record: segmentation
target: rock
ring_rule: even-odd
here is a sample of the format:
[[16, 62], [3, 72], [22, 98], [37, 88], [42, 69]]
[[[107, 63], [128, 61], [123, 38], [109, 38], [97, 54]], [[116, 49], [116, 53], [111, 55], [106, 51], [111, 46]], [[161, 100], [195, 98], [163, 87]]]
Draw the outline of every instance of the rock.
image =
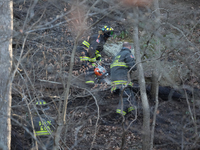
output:
[[113, 43], [109, 43], [107, 42], [104, 46], [104, 51], [107, 55], [112, 57], [116, 56], [119, 51], [121, 50], [122, 46], [122, 42]]
[[49, 73], [53, 73], [55, 69], [54, 68], [53, 64], [51, 62], [47, 67], [47, 72]]
[[[104, 52], [109, 56], [113, 57], [117, 55], [120, 51], [122, 48], [122, 46], [123, 42], [121, 41], [113, 43], [112, 44], [109, 40], [104, 46]], [[133, 45], [131, 50], [133, 55], [134, 55], [134, 50]], [[131, 43], [132, 45], [134, 44], [132, 43]]]

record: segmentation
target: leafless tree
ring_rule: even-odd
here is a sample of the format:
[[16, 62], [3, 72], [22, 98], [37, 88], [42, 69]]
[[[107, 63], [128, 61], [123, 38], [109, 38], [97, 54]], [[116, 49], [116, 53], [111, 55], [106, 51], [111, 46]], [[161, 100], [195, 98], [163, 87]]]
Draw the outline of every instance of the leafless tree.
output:
[[10, 121], [11, 115], [11, 87], [12, 85], [11, 80], [11, 76], [12, 56], [12, 36], [13, 22], [12, 18], [13, 18], [12, 10], [13, 4], [12, 6], [12, 1], [7, 1], [1, 0], [0, 3], [1, 12], [0, 17], [1, 21], [0, 22], [1, 29], [0, 42], [0, 70], [1, 68], [0, 77], [0, 126], [0, 130], [1, 134], [0, 139], [0, 149], [5, 150], [10, 150], [11, 148], [11, 119]]
[[138, 78], [140, 86], [140, 90], [142, 102], [143, 108], [143, 142], [143, 150], [147, 150], [149, 148], [150, 142], [150, 113], [149, 104], [146, 92], [146, 88], [144, 74], [143, 67], [141, 63], [141, 57], [139, 44], [138, 29], [138, 8], [136, 7], [134, 11], [135, 15], [136, 24], [134, 26], [134, 42], [135, 48], [136, 62], [138, 63], [137, 67], [139, 71]]

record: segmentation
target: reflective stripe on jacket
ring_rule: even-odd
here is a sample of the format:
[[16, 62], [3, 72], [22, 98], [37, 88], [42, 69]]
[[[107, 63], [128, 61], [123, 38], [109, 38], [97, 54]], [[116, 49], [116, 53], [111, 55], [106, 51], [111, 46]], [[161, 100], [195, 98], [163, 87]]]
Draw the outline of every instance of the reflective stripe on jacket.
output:
[[[127, 83], [127, 81], [123, 80], [115, 80], [117, 81], [112, 81], [111, 84], [112, 86], [119, 85], [126, 85]], [[127, 85], [133, 86], [133, 83], [131, 82]]]
[[[54, 119], [47, 118], [43, 113], [42, 116], [41, 114], [39, 118], [38, 116], [33, 118], [33, 122], [36, 136], [40, 136], [44, 137], [44, 136], [46, 137], [47, 135], [47, 137], [52, 133], [54, 129], [53, 126], [55, 126], [55, 124], [56, 124]], [[28, 127], [27, 125], [28, 130], [33, 131], [31, 124], [31, 121], [29, 121]], [[31, 138], [29, 134], [30, 133], [25, 132], [25, 138], [29, 139]]]
[[113, 62], [115, 63], [111, 64], [110, 68], [112, 68], [118, 66], [129, 67], [125, 64], [127, 63], [121, 62]]
[[[47, 131], [35, 131], [36, 136], [46, 135], [50, 135], [51, 134]], [[52, 132], [52, 131], [51, 130], [51, 132]]]
[[103, 50], [103, 46], [105, 43], [106, 42], [103, 36], [104, 35], [100, 35], [96, 34], [92, 36], [91, 36], [89, 40], [89, 42], [88, 42], [84, 40], [82, 43], [87, 49], [88, 47], [88, 55], [80, 57], [79, 57], [81, 61], [86, 61], [95, 62], [97, 60], [101, 60], [101, 56], [100, 52]]
[[[93, 58], [92, 58], [88, 56], [82, 56], [78, 57], [80, 58], [80, 61], [87, 61], [92, 62], [96, 62], [97, 58], [102, 56], [100, 55], [98, 50], [96, 50], [95, 55], [97, 55]], [[87, 41], [83, 41], [82, 44], [88, 48], [90, 47], [90, 45]]]
[[39, 120], [36, 122], [34, 122], [35, 126], [35, 132], [36, 136], [46, 135], [50, 135], [51, 133], [52, 131], [53, 133], [52, 126], [52, 121], [51, 121], [44, 119], [42, 120], [44, 121]]
[[[112, 89], [111, 87], [111, 92], [115, 91], [116, 89], [120, 89], [124, 87], [127, 83], [127, 81], [123, 80], [115, 80], [117, 81], [112, 81], [111, 83]], [[132, 87], [133, 85], [133, 84], [131, 81], [128, 85]]]
[[[130, 69], [134, 64], [135, 66], [135, 60], [131, 52], [128, 48], [122, 48], [122, 49], [115, 57], [111, 65], [110, 64], [111, 81], [111, 85], [114, 87], [110, 90], [113, 90], [121, 85], [123, 86], [127, 84], [128, 79], [127, 74]], [[136, 67], [132, 69], [135, 70], [136, 70]], [[129, 85], [133, 85], [131, 82]]]
[[84, 45], [88, 48], [89, 48], [90, 44], [86, 41], [85, 40], [81, 43]]
[[96, 58], [92, 58], [85, 56], [80, 56], [79, 59], [80, 57], [80, 61], [86, 61], [95, 62], [96, 60]]

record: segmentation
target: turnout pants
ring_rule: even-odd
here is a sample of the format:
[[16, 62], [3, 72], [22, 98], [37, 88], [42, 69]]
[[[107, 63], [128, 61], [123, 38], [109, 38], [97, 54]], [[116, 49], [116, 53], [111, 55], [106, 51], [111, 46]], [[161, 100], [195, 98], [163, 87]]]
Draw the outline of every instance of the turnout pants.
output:
[[93, 67], [94, 62], [91, 61], [91, 58], [90, 58], [88, 53], [87, 50], [84, 49], [84, 47], [78, 47], [77, 50], [79, 54], [79, 58], [81, 63], [82, 69], [85, 70], [86, 75], [85, 76], [85, 83], [88, 84], [94, 84], [95, 76], [94, 69], [94, 65]]
[[[122, 92], [122, 89], [117, 89], [113, 91], [114, 94], [117, 98], [119, 102], [117, 107], [116, 112], [117, 113], [125, 115], [129, 113], [130, 113], [135, 110], [135, 106], [137, 105], [135, 98], [134, 93], [131, 88], [132, 87], [126, 87], [123, 93], [120, 92]], [[121, 100], [121, 95], [122, 93], [122, 98]]]
[[86, 84], [94, 84], [95, 77], [94, 68], [91, 64], [90, 66], [88, 66], [86, 70], [85, 81]]

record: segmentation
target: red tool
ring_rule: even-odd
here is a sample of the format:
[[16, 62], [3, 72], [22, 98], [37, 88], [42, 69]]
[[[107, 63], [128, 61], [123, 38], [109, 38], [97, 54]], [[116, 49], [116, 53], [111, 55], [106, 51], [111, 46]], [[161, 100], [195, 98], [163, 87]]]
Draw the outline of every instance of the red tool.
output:
[[99, 65], [98, 64], [98, 68], [97, 66], [94, 70], [95, 75], [100, 76], [101, 76], [107, 72], [105, 68]]

